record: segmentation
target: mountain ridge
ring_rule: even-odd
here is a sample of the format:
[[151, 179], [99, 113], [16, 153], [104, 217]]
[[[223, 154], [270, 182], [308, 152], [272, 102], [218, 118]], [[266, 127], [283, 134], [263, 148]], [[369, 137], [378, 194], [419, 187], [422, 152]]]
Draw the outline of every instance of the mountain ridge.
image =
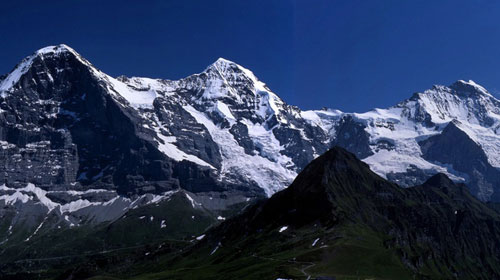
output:
[[[229, 220], [208, 233], [202, 243], [209, 247], [230, 248], [238, 243], [241, 248], [250, 247], [237, 254], [243, 258], [245, 253], [266, 251], [255, 244], [267, 244], [266, 238], [272, 239], [279, 244], [286, 243], [287, 238], [301, 240], [296, 235], [308, 240], [314, 240], [312, 247], [321, 239], [323, 252], [314, 257], [307, 253], [295, 257], [302, 263], [322, 263], [322, 269], [309, 270], [312, 275], [327, 277], [354, 275], [364, 270], [351, 270], [333, 265], [336, 260], [329, 260], [327, 250], [338, 252], [344, 242], [327, 241], [330, 234], [340, 239], [365, 238], [363, 231], [337, 235], [342, 228], [355, 224], [358, 229], [363, 223], [374, 231], [387, 234], [380, 243], [387, 249], [394, 251], [406, 269], [418, 279], [438, 279], [451, 277], [461, 279], [499, 275], [498, 261], [492, 260], [499, 254], [493, 252], [497, 242], [493, 236], [500, 234], [494, 225], [499, 223], [499, 214], [472, 196], [465, 185], [455, 183], [442, 173], [434, 175], [422, 185], [403, 189], [371, 172], [368, 165], [360, 161], [352, 154], [340, 148], [334, 147], [305, 168], [290, 187], [276, 194], [266, 201]], [[384, 279], [402, 279], [389, 276], [390, 272], [373, 270], [365, 277], [374, 276]], [[471, 230], [482, 236], [478, 240], [482, 245], [472, 245], [470, 240]], [[321, 228], [332, 229], [327, 235], [307, 236], [304, 232], [322, 232]], [[474, 261], [468, 263], [467, 258], [479, 259], [490, 259], [478, 266]], [[226, 251], [219, 253], [218, 260], [234, 261], [228, 256], [225, 260]], [[275, 272], [281, 277], [292, 277], [292, 274], [280, 274], [278, 269], [270, 269], [269, 273]], [[304, 250], [309, 246], [297, 241], [296, 246]], [[336, 272], [328, 272], [328, 265], [336, 267]], [[482, 242], [490, 242], [490, 249], [484, 248]], [[289, 245], [281, 247], [284, 251], [293, 250]], [[366, 256], [359, 256], [357, 261], [366, 264], [363, 260]], [[274, 255], [268, 249], [268, 259]], [[354, 252], [361, 247], [351, 247]], [[394, 261], [392, 269], [398, 266]], [[279, 235], [288, 236], [280, 239]]]
[[[490, 212], [464, 191], [463, 185], [454, 189], [438, 188], [443, 185], [457, 186], [454, 182], [465, 183], [475, 196], [484, 201], [496, 201], [500, 198], [499, 161], [495, 156], [500, 152], [500, 101], [472, 81], [458, 81], [450, 86], [436, 86], [386, 109], [376, 109], [363, 113], [346, 113], [333, 109], [304, 111], [283, 101], [249, 70], [231, 61], [219, 59], [199, 73], [177, 80], [155, 79], [122, 76], [114, 78], [101, 71], [65, 44], [43, 48], [27, 57], [0, 81], [0, 159], [5, 163], [0, 168], [0, 254], [11, 260], [29, 256], [18, 254], [20, 248], [53, 255], [61, 248], [40, 249], [50, 235], [71, 241], [71, 236], [61, 236], [66, 230], [78, 236], [102, 228], [119, 231], [121, 227], [140, 224], [154, 238], [161, 236], [177, 238], [183, 233], [189, 238], [249, 207], [255, 210], [265, 206], [249, 206], [255, 201], [270, 197], [273, 213], [259, 220], [257, 212], [247, 220], [256, 222], [254, 230], [272, 225], [272, 232], [287, 233], [313, 222], [312, 217], [324, 222], [328, 229], [349, 218], [371, 226], [361, 229], [368, 232], [381, 230], [373, 221], [378, 221], [397, 236], [387, 244], [404, 247], [403, 241], [415, 241], [408, 230], [413, 222], [433, 227], [437, 220], [423, 218], [410, 203], [394, 204], [394, 196], [404, 201], [405, 196], [435, 204], [444, 196], [451, 206], [438, 211], [450, 225], [453, 234], [460, 232], [462, 222], [458, 223], [454, 215], [462, 216], [460, 200], [467, 200], [475, 211]], [[172, 223], [159, 223], [167, 218], [155, 208], [171, 211], [175, 208], [184, 209], [186, 218], [192, 213], [204, 218], [191, 220], [178, 229]], [[413, 251], [432, 250], [430, 245], [424, 248], [415, 246], [397, 254], [405, 258], [396, 267], [417, 267], [425, 258]], [[132, 231], [120, 236], [120, 244], [111, 242], [115, 246], [139, 246], [145, 242]], [[398, 207], [411, 214], [407, 224], [393, 225]], [[374, 197], [373, 201], [360, 198], [356, 190]], [[335, 191], [316, 187], [334, 184]], [[439, 232], [449, 236], [449, 229], [439, 228]], [[449, 181], [437, 173], [443, 173], [454, 181]], [[404, 190], [398, 186], [420, 186]], [[220, 249], [216, 242], [210, 251]], [[449, 240], [451, 245], [457, 247], [456, 240]], [[92, 244], [93, 249], [103, 248], [98, 244]], [[495, 223], [487, 229], [495, 232]]]
[[[185, 191], [196, 202], [217, 214], [272, 194], [287, 187], [308, 163], [335, 145], [342, 146], [363, 160], [379, 175], [403, 186], [422, 184], [435, 173], [443, 172], [455, 181], [466, 183], [476, 196], [485, 201], [498, 199], [500, 191], [496, 176], [500, 163], [495, 156], [500, 150], [500, 102], [483, 88], [471, 81], [458, 81], [450, 87], [437, 86], [386, 109], [377, 109], [364, 113], [345, 113], [338, 110], [302, 110], [285, 102], [250, 71], [242, 66], [222, 58], [209, 65], [204, 71], [178, 80], [154, 79], [122, 76], [114, 78], [99, 70], [67, 45], [58, 45], [41, 49], [18, 64], [0, 83], [0, 157], [5, 163], [0, 170], [0, 205], [8, 208], [5, 213], [20, 211], [22, 216], [10, 219], [3, 231], [5, 241], [16, 226], [26, 229], [26, 238], [40, 229], [56, 227], [42, 222], [56, 203], [66, 211], [58, 217], [65, 227], [115, 220], [135, 206], [148, 205], [168, 196], [171, 191]], [[426, 153], [423, 145], [440, 146], [437, 136], [448, 139], [446, 127], [451, 123], [457, 123], [457, 133], [467, 135], [461, 148], [468, 150], [458, 154], [444, 149], [433, 149], [433, 154]], [[473, 158], [470, 168], [463, 168], [455, 162], [469, 162]], [[46, 192], [45, 196], [36, 195], [41, 191]], [[51, 200], [44, 204], [40, 198]], [[470, 154], [464, 159], [460, 154]]]
[[[313, 137], [320, 138], [317, 144], [312, 144], [312, 150], [306, 153], [315, 156], [324, 151], [332, 144], [339, 144], [348, 148], [362, 158], [368, 158], [373, 155], [372, 139], [373, 135], [368, 134], [361, 140], [359, 145], [348, 147], [346, 141], [332, 130], [333, 126], [341, 127], [341, 123], [347, 120], [348, 125], [344, 125], [350, 134], [353, 125], [360, 125], [354, 132], [355, 133], [367, 125], [358, 122], [371, 112], [376, 114], [385, 110], [377, 109], [364, 114], [344, 113], [337, 111], [302, 111], [293, 106], [289, 106], [267, 88], [264, 83], [259, 81], [252, 72], [241, 66], [224, 58], [220, 58], [207, 67], [204, 71], [176, 81], [133, 77], [129, 78], [121, 76], [116, 79], [108, 76], [99, 71], [66, 44], [43, 48], [25, 60], [29, 61], [34, 57], [65, 53], [70, 53], [83, 63], [91, 68], [93, 74], [107, 82], [106, 86], [113, 96], [119, 99], [123, 97], [130, 106], [139, 108], [144, 107], [153, 108], [153, 100], [162, 97], [157, 94], [161, 89], [170, 99], [172, 94], [179, 94], [179, 87], [184, 90], [197, 92], [198, 99], [183, 108], [205, 127], [207, 123], [199, 113], [211, 110], [209, 117], [214, 119], [214, 124], [224, 126], [234, 126], [233, 130], [244, 131], [252, 124], [241, 122], [242, 117], [254, 123], [261, 123], [264, 130], [271, 131], [279, 124], [285, 125], [289, 119], [303, 119], [312, 124], [312, 130], [308, 126], [306, 131], [313, 131], [313, 134], [304, 132], [304, 128], [298, 128], [301, 136], [293, 136], [307, 140]], [[384, 120], [386, 113], [379, 114], [378, 118], [386, 122], [390, 127], [392, 119], [407, 117], [421, 122], [426, 126], [440, 124], [436, 122], [437, 117], [430, 116], [425, 107], [425, 102], [418, 106], [414, 113], [406, 107], [409, 102], [419, 101], [424, 96], [432, 95], [432, 89], [406, 100], [391, 108], [399, 108], [403, 109], [400, 115], [390, 116], [388, 120]], [[482, 87], [471, 81], [459, 80], [449, 87], [452, 94], [471, 93], [477, 93], [497, 102], [493, 107], [497, 107], [500, 103]], [[268, 97], [261, 98], [266, 103], [258, 104], [256, 99], [249, 103], [244, 104], [246, 108], [252, 108], [252, 111], [235, 117], [234, 114], [242, 109], [231, 108], [242, 102], [241, 96], [247, 97], [248, 90], [254, 94], [266, 93]], [[180, 154], [180, 158], [190, 160], [198, 164], [213, 167], [213, 162], [211, 163], [178, 149], [176, 152], [170, 152], [169, 156], [174, 158]], [[491, 156], [500, 147], [485, 144], [485, 140], [480, 141], [474, 140], [489, 149], [489, 159], [494, 166], [499, 166]], [[292, 161], [299, 166], [291, 168], [296, 172], [313, 158], [299, 160], [291, 157]], [[252, 152], [249, 147], [253, 144], [247, 139], [237, 139], [244, 148], [247, 154]], [[208, 77], [213, 71], [223, 79], [222, 84], [217, 84]], [[270, 156], [268, 148], [262, 155], [275, 161], [279, 155]], [[433, 91], [447, 91], [447, 87], [439, 86], [434, 86]], [[200, 76], [206, 76], [209, 81], [205, 86], [203, 80], [196, 81]], [[431, 170], [446, 171], [446, 166], [436, 167]], [[287, 160], [285, 156], [281, 165], [288, 166]], [[8, 78], [20, 68], [16, 67], [7, 77]], [[391, 141], [387, 142], [381, 141], [383, 145], [391, 146]], [[293, 123], [288, 126], [294, 130], [298, 130]], [[281, 146], [287, 139], [278, 139]], [[487, 115], [485, 122], [492, 123]], [[323, 130], [322, 136], [316, 128]], [[479, 117], [484, 118], [484, 110]], [[451, 171], [448, 175], [458, 175]], [[214, 88], [207, 90], [206, 85]], [[166, 142], [159, 138], [158, 142]], [[286, 176], [294, 177], [293, 173]], [[1, 85], [9, 84], [4, 81]], [[282, 169], [281, 174], [287, 173]], [[241, 135], [232, 135], [237, 138]], [[489, 199], [485, 195], [483, 199]]]

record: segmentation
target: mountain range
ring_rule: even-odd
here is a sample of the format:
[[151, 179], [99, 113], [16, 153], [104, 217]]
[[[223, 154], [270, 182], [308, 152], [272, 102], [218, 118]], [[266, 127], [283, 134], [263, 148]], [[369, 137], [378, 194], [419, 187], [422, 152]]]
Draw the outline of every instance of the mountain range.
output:
[[[114, 78], [99, 70], [66, 44], [43, 48], [22, 60], [11, 72], [0, 77], [0, 158], [4, 164], [0, 168], [0, 237], [1, 255], [6, 262], [60, 255], [64, 247], [50, 251], [36, 250], [51, 236], [65, 236], [69, 232], [102, 232], [93, 248], [101, 250], [139, 244], [167, 236], [175, 238], [197, 235], [262, 199], [286, 188], [311, 161], [335, 146], [343, 147], [365, 162], [376, 174], [403, 187], [425, 184], [434, 174], [443, 173], [457, 183], [464, 183], [472, 194], [481, 201], [500, 202], [500, 161], [497, 156], [500, 149], [500, 101], [481, 86], [471, 81], [460, 80], [449, 86], [436, 86], [386, 109], [376, 109], [363, 113], [348, 113], [330, 109], [304, 111], [287, 103], [274, 93], [249, 70], [233, 62], [220, 58], [202, 72], [179, 80], [171, 80], [121, 76]], [[129, 226], [148, 228], [147, 234], [139, 236], [122, 231]], [[110, 241], [106, 235], [111, 232], [121, 236]], [[178, 214], [185, 218], [173, 223]], [[180, 215], [175, 209], [184, 209]]]

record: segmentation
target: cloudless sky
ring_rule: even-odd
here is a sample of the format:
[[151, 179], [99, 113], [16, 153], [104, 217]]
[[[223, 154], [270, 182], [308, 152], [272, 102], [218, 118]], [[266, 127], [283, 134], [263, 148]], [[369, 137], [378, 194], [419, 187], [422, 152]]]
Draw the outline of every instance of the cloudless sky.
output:
[[23, 58], [41, 47], [62, 43], [68, 44], [102, 70], [113, 76], [121, 75], [176, 79], [200, 72], [220, 56], [236, 62], [250, 69], [276, 93], [289, 103], [305, 109], [329, 107], [347, 111], [364, 111], [376, 107], [388, 107], [435, 84], [448, 85], [459, 79], [472, 79], [498, 96], [500, 92], [500, 1], [475, 0], [423, 1], [377, 0], [356, 1], [315, 0], [291, 1], [280, 0], [226, 1], [213, 0], [143, 1], [95, 1], [91, 0], [53, 1], [30, 1], [19, 0], [0, 3], [0, 73], [7, 73]]

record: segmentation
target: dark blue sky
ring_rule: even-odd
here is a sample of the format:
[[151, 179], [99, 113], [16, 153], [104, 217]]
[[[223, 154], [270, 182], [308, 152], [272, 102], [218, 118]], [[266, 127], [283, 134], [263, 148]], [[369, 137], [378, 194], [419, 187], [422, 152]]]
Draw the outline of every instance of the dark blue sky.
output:
[[275, 92], [289, 103], [306, 109], [328, 107], [349, 111], [363, 111], [375, 107], [387, 107], [435, 84], [449, 84], [459, 79], [473, 79], [495, 94], [500, 93], [500, 1], [471, 0], [429, 1], [354, 1], [315, 0], [289, 1], [97, 1], [19, 1], [3, 2], [0, 11], [0, 73], [7, 73], [24, 57], [44, 46], [65, 43], [73, 47], [100, 69], [112, 75], [142, 76], [175, 79], [199, 72], [219, 57], [230, 59], [250, 69]]

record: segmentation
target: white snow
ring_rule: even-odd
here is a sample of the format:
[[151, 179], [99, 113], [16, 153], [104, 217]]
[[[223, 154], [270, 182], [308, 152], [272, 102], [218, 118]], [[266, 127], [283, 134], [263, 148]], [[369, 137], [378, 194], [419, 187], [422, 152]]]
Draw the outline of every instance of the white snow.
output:
[[46, 193], [65, 193], [67, 194], [76, 196], [77, 195], [82, 195], [92, 193], [98, 193], [107, 192], [116, 193], [116, 191], [103, 189], [87, 189], [89, 190], [81, 191], [70, 190], [64, 191], [49, 191]]
[[153, 102], [157, 95], [156, 91], [152, 90], [144, 91], [139, 91], [134, 89], [130, 87], [124, 83], [104, 74], [104, 78], [108, 81], [108, 89], [118, 95], [126, 99], [132, 107], [137, 108], [153, 108]]
[[196, 240], [198, 240], [198, 241], [203, 239], [205, 236], [205, 234], [201, 235], [197, 237], [196, 236]]
[[[53, 202], [48, 198], [46, 196], [47, 192], [44, 190], [35, 186], [34, 184], [28, 183], [26, 187], [17, 189], [9, 188], [4, 185], [0, 186], [0, 190], [7, 190], [14, 191], [14, 193], [10, 195], [6, 195], [0, 196], [0, 199], [6, 201], [6, 204], [12, 204], [19, 200], [25, 203], [29, 200], [34, 200], [32, 199], [36, 197], [39, 203], [47, 207], [49, 211], [57, 207], [59, 204]], [[31, 196], [23, 193], [31, 193]]]
[[218, 244], [213, 250], [210, 254], [211, 255], [212, 255], [217, 251], [220, 246], [220, 241]]
[[0, 96], [4, 98], [7, 96], [6, 92], [8, 91], [18, 82], [22, 75], [23, 75], [28, 71], [32, 64], [33, 60], [36, 56], [30, 56], [22, 61], [15, 69], [11, 71], [3, 81], [0, 81]]
[[230, 120], [235, 120], [235, 118], [232, 114], [228, 106], [224, 103], [220, 101], [217, 101], [215, 106], [216, 110], [221, 116]]
[[69, 203], [63, 205], [62, 204], [60, 209], [61, 213], [70, 212], [74, 212], [78, 210], [82, 209], [89, 206], [96, 205], [100, 205], [103, 203], [97, 202], [91, 202], [85, 199], [77, 199], [79, 200], [69, 202]]
[[158, 125], [159, 121], [155, 116], [156, 123], [152, 124], [157, 136], [162, 141], [157, 141], [159, 146], [158, 145], [158, 149], [170, 158], [175, 159], [173, 160], [180, 161], [185, 160], [190, 161], [202, 166], [206, 166], [215, 169], [212, 165], [208, 163], [193, 155], [188, 154], [178, 148], [175, 144], [176, 140], [176, 136], [167, 136], [163, 135], [159, 126]]
[[149, 203], [158, 203], [164, 200], [169, 198], [174, 194], [180, 191], [179, 189], [177, 190], [169, 191], [165, 192], [160, 195], [153, 195], [153, 196]]
[[[197, 121], [205, 126], [209, 132], [213, 140], [219, 145], [221, 154], [223, 158], [222, 166], [219, 172], [221, 177], [234, 173], [240, 174], [254, 181], [270, 196], [275, 192], [284, 188], [295, 178], [296, 172], [290, 170], [283, 166], [283, 162], [274, 162], [267, 158], [256, 155], [249, 155], [245, 153], [244, 148], [239, 145], [227, 128], [222, 129], [214, 124], [212, 120], [207, 117], [204, 113], [198, 111], [190, 105], [186, 105], [182, 107], [193, 116]], [[258, 133], [256, 130], [248, 133]], [[272, 144], [276, 149], [276, 144]], [[272, 155], [272, 151], [268, 152]]]
[[169, 157], [177, 161], [187, 160], [203, 166], [206, 166], [215, 169], [213, 166], [206, 162], [193, 155], [188, 154], [180, 150], [177, 146], [172, 143], [176, 142], [176, 136], [165, 136], [160, 133], [156, 134], [164, 143], [159, 142], [159, 150], [165, 154]]
[[321, 238], [318, 238], [314, 240], [311, 246], [314, 247], [320, 239]]
[[196, 206], [201, 206], [201, 204], [197, 202], [186, 193], [185, 194], [186, 198], [190, 201], [193, 208], [196, 208]]
[[41, 228], [45, 222], [48, 216], [47, 215], [44, 219], [35, 230], [30, 236], [25, 239], [25, 241], [29, 241], [33, 236], [37, 234], [37, 233]]
[[[7, 194], [0, 196], [0, 200], [4, 200], [7, 205], [11, 204], [15, 204], [18, 201], [25, 203], [33, 198], [30, 196], [19, 191], [17, 191], [12, 194]], [[11, 189], [6, 187], [5, 185], [1, 185], [0, 188], [0, 190], [11, 190]]]
[[[59, 208], [60, 213], [73, 212], [90, 206], [105, 205], [112, 204], [118, 197], [118, 196], [106, 202], [91, 202], [85, 199], [78, 199], [65, 204], [55, 203], [46, 196], [49, 192], [37, 187], [33, 183], [28, 183], [26, 187], [17, 189], [13, 188], [9, 188], [4, 185], [0, 185], [0, 190], [9, 191], [15, 191], [9, 195], [7, 194], [0, 196], [0, 200], [4, 200], [6, 204], [14, 204], [18, 201], [25, 203], [29, 201], [35, 201], [35, 203], [44, 205], [48, 211], [52, 211], [54, 209]], [[78, 191], [54, 191], [50, 193], [63, 192], [74, 195], [78, 195], [88, 193], [107, 191], [97, 189], [96, 190]]]
[[280, 233], [288, 229], [288, 226], [284, 226], [280, 228], [279, 231]]
[[248, 134], [252, 139], [255, 145], [259, 147], [261, 152], [260, 153], [261, 156], [275, 163], [277, 163], [283, 167], [288, 168], [295, 166], [291, 158], [280, 153], [281, 151], [285, 149], [276, 138], [272, 131], [273, 130], [268, 130], [260, 124], [255, 124], [248, 120], [243, 118], [242, 123], [246, 125], [248, 129]]

